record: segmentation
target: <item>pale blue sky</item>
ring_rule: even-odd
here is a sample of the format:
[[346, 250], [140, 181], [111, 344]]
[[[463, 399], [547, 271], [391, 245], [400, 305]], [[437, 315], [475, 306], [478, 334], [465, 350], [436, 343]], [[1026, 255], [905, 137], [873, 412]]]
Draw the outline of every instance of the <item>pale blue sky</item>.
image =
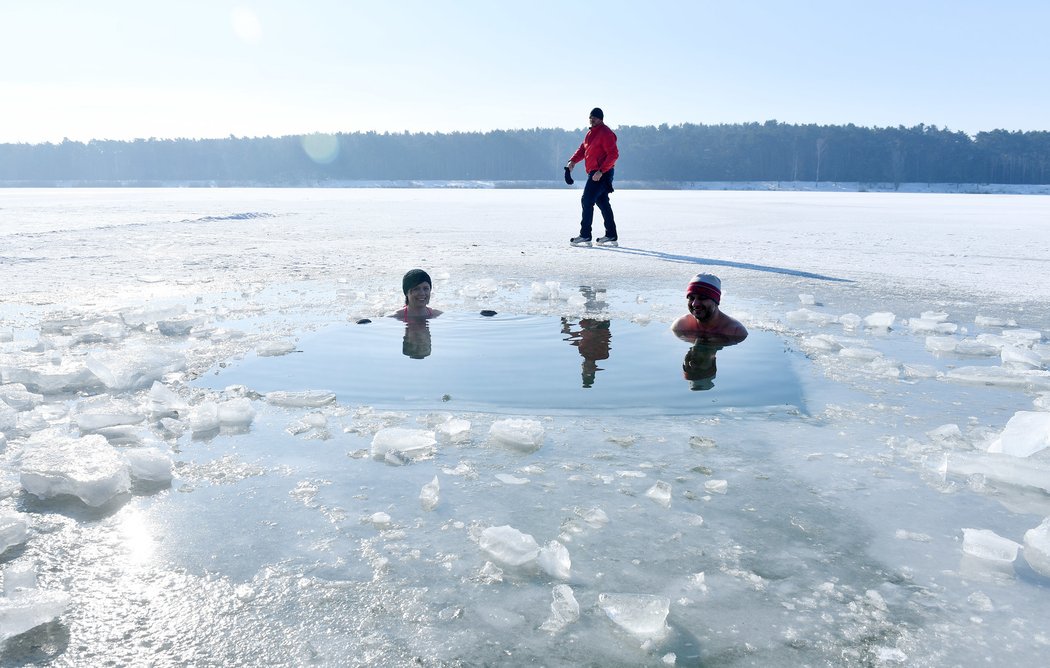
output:
[[548, 127], [582, 128], [591, 106], [602, 106], [610, 125], [763, 122], [908, 126], [923, 123], [974, 133], [985, 129], [1050, 130], [1050, 57], [1045, 46], [1050, 7], [1049, 1], [832, 1], [561, 2], [304, 0], [298, 1], [0, 0], [0, 142], [39, 142], [99, 138], [255, 136], [344, 131], [460, 131]]

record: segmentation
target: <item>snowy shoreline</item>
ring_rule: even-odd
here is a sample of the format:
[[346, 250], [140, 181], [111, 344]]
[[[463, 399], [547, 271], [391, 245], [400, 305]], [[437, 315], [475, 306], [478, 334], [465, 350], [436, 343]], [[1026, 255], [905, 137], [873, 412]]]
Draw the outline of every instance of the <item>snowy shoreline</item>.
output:
[[[1050, 194], [1050, 184], [940, 183], [899, 183], [780, 181], [752, 181], [748, 182], [720, 181], [651, 181], [631, 179], [617, 180], [616, 187], [622, 190], [745, 191], [892, 193], [1045, 195]], [[468, 189], [567, 189], [560, 180], [335, 180], [282, 183], [257, 182], [248, 180], [223, 181], [207, 180], [181, 181], [164, 181], [139, 179], [114, 181], [63, 180], [47, 181], [40, 180], [8, 181], [0, 180], [0, 189], [5, 188], [317, 188]]]

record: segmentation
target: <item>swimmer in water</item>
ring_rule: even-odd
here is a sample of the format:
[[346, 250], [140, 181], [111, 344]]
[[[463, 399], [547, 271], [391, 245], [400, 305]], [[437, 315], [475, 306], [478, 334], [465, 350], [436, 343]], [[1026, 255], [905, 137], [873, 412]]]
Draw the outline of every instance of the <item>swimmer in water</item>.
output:
[[692, 278], [687, 287], [687, 302], [689, 313], [678, 318], [672, 325], [672, 330], [679, 338], [692, 343], [704, 341], [741, 342], [749, 335], [743, 324], [722, 312], [719, 307], [721, 294], [720, 278], [711, 274], [698, 274]]
[[405, 274], [402, 282], [406, 305], [390, 316], [406, 322], [411, 319], [430, 319], [441, 315], [442, 311], [429, 307], [432, 291], [432, 279], [423, 269], [412, 269]]

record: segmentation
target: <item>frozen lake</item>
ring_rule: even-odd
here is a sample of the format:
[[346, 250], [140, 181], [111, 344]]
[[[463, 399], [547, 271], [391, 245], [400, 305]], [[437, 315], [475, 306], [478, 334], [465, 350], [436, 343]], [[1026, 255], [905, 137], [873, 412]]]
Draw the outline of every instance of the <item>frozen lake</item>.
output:
[[[0, 605], [2, 665], [520, 665], [1036, 665], [1050, 644], [1050, 529], [1038, 529], [1050, 510], [1050, 282], [1050, 199], [1044, 196], [747, 192], [619, 191], [614, 197], [621, 248], [569, 248], [579, 212], [577, 190], [9, 190], [0, 192], [0, 562], [5, 590]], [[684, 286], [700, 270], [722, 277], [724, 310], [746, 323], [753, 336], [719, 352], [714, 386], [682, 377], [687, 345], [666, 332], [685, 308]], [[423, 336], [383, 317], [401, 304], [400, 277], [417, 265], [435, 277], [434, 305], [446, 311]]]

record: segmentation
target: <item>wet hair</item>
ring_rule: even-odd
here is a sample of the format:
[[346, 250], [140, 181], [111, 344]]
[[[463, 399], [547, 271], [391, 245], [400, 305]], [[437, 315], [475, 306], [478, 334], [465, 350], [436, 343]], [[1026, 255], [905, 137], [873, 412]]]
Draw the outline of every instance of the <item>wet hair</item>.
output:
[[410, 290], [425, 282], [433, 286], [433, 283], [428, 273], [422, 269], [416, 268], [408, 271], [404, 276], [402, 282], [406, 306], [408, 303], [407, 295]]

